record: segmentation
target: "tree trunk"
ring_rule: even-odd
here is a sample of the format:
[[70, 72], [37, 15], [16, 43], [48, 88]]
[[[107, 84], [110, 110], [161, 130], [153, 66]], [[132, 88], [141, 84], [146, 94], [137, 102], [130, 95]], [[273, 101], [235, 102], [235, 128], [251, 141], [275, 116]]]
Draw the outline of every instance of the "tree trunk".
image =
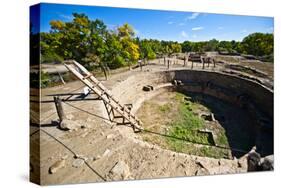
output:
[[107, 73], [105, 67], [103, 66], [101, 66], [101, 68], [104, 74], [106, 81], [108, 78]]

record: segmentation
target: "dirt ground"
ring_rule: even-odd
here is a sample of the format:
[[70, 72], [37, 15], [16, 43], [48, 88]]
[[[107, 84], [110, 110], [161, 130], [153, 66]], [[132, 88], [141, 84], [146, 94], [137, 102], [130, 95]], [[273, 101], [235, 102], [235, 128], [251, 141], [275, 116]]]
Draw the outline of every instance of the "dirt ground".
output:
[[[170, 151], [155, 144], [150, 143], [143, 140], [140, 134], [134, 133], [131, 127], [123, 126], [109, 122], [103, 102], [93, 94], [87, 97], [83, 100], [79, 100], [79, 95], [83, 90], [84, 85], [79, 81], [75, 81], [67, 84], [41, 90], [41, 95], [40, 112], [41, 110], [40, 122], [41, 126], [40, 130], [35, 126], [30, 126], [30, 139], [31, 147], [36, 147], [41, 149], [31, 153], [31, 179], [40, 178], [41, 185], [54, 184], [63, 184], [106, 181], [157, 178], [187, 176], [246, 172], [247, 168], [245, 156], [234, 160], [203, 157]], [[131, 103], [138, 108], [141, 106], [142, 102], [151, 98], [163, 91], [160, 88], [148, 94], [141, 89], [144, 84], [141, 84], [140, 80], [149, 83], [154, 72], [165, 71], [168, 69], [163, 64], [163, 59], [150, 62], [152, 64], [144, 67], [141, 72], [138, 68], [133, 70], [111, 75], [108, 81], [100, 79], [104, 85], [112, 91], [113, 95], [117, 96], [123, 104], [127, 103]], [[63, 98], [67, 98], [74, 93], [79, 93], [70, 98], [75, 100], [62, 103], [68, 119], [69, 119], [80, 126], [75, 130], [69, 131], [65, 131], [58, 128], [58, 118], [53, 100], [53, 95], [59, 95]], [[130, 81], [138, 83], [133, 87], [127, 86], [126, 92], [132, 92], [130, 97], [123, 99], [120, 90], [120, 85], [126, 81]], [[185, 69], [190, 67], [190, 61], [185, 68], [182, 66], [183, 62], [179, 60], [169, 69]], [[50, 167], [57, 167], [54, 173], [50, 173]], [[200, 63], [193, 68], [200, 69]], [[34, 115], [34, 119], [39, 118]], [[136, 76], [139, 80], [135, 81]], [[159, 63], [162, 65], [153, 65]], [[211, 67], [207, 69], [215, 69]]]

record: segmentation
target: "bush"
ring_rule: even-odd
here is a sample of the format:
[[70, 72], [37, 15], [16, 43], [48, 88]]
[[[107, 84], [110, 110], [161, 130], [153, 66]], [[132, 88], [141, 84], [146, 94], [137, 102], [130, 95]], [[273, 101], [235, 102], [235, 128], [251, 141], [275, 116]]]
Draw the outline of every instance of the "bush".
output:
[[122, 67], [126, 65], [126, 63], [123, 57], [119, 56], [116, 56], [113, 60], [109, 65], [110, 68], [113, 69]]
[[59, 63], [63, 61], [63, 58], [56, 54], [57, 53], [47, 52], [46, 54], [42, 55], [41, 62], [44, 63], [55, 63], [53, 62]]

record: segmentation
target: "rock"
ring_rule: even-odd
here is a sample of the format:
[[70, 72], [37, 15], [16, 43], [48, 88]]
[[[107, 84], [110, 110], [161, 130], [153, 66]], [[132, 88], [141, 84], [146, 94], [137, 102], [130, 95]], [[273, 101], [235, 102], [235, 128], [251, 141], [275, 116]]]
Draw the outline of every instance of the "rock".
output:
[[201, 117], [208, 121], [215, 121], [215, 118], [213, 113], [209, 113], [211, 114], [202, 114]]
[[61, 159], [65, 159], [64, 160], [68, 158], [68, 155], [66, 154], [62, 156]]
[[106, 149], [102, 156], [104, 157], [104, 156], [108, 155], [111, 151], [108, 149]]
[[77, 154], [73, 157], [76, 159], [83, 159], [84, 161], [88, 160], [88, 157], [87, 157], [83, 155]]
[[173, 80], [172, 84], [176, 85], [175, 86], [179, 85], [183, 85], [182, 81], [180, 80]]
[[80, 125], [74, 121], [66, 119], [62, 120], [60, 124], [60, 128], [64, 130], [74, 130], [80, 127]]
[[143, 86], [143, 91], [150, 91], [154, 89], [153, 86], [149, 85], [145, 85], [147, 86]]
[[259, 166], [260, 160], [261, 159], [260, 154], [254, 151], [251, 151], [248, 156], [247, 158], [248, 170], [249, 171], [255, 171], [259, 170]]
[[84, 160], [82, 158], [78, 158], [74, 160], [72, 164], [73, 167], [77, 168], [81, 167], [84, 163]]
[[83, 138], [87, 136], [88, 134], [88, 132], [86, 132], [82, 134], [81, 137]]
[[228, 164], [226, 159], [219, 159], [218, 164], [221, 166], [227, 166]]
[[270, 170], [274, 170], [274, 156], [272, 155], [268, 155], [270, 156], [266, 156], [265, 158], [262, 158], [261, 163], [261, 170], [267, 171]]
[[246, 169], [247, 169], [247, 158], [245, 157], [243, 157], [239, 159], [238, 160], [237, 164], [239, 168]]
[[54, 174], [55, 173], [62, 168], [66, 167], [65, 166], [65, 160], [63, 159], [58, 161], [57, 161], [52, 165], [50, 166], [49, 171], [50, 174]]
[[130, 170], [128, 165], [123, 161], [118, 161], [120, 162], [117, 162], [110, 172], [110, 175], [112, 179], [117, 180], [121, 180], [119, 179], [125, 180], [123, 179], [128, 179], [130, 175]]
[[93, 157], [93, 160], [97, 160], [101, 158], [101, 156], [99, 155], [95, 156], [97, 157]]
[[114, 135], [112, 134], [110, 134], [105, 137], [108, 139], [110, 139], [114, 137]]
[[209, 175], [210, 174], [208, 170], [204, 168], [201, 168], [199, 169], [195, 172], [196, 177], [197, 176]]

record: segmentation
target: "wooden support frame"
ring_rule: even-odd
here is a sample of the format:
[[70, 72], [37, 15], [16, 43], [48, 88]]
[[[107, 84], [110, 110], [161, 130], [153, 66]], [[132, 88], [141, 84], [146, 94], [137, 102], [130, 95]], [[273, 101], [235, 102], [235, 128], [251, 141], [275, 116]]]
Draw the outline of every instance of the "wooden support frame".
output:
[[135, 116], [131, 114], [130, 110], [125, 106], [120, 104], [118, 100], [116, 100], [108, 89], [98, 80], [86, 69], [84, 67], [74, 60], [68, 60], [70, 61], [65, 61], [64, 64], [68, 70], [72, 72], [75, 76], [87, 86], [95, 93], [97, 94], [104, 103], [111, 121], [113, 121], [115, 115], [114, 113], [118, 114], [123, 117], [124, 121], [123, 120], [124, 124], [127, 121], [133, 128], [135, 132], [139, 132], [139, 131], [143, 130], [141, 121]]

